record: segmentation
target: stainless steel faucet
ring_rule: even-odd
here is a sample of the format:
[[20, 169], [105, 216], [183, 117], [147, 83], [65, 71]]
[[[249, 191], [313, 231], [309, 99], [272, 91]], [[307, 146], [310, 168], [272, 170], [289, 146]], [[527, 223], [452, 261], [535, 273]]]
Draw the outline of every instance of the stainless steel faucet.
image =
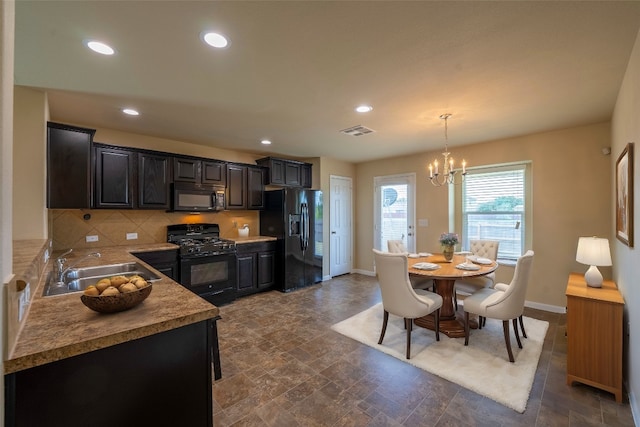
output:
[[87, 258], [92, 257], [101, 258], [101, 253], [97, 252], [90, 253], [84, 256], [79, 259], [73, 264], [65, 268], [65, 262], [68, 260], [64, 257], [73, 251], [73, 249], [69, 249], [69, 250], [56, 259], [56, 271], [55, 273], [58, 279], [58, 282], [64, 282], [64, 277], [67, 272], [78, 264], [83, 260]]

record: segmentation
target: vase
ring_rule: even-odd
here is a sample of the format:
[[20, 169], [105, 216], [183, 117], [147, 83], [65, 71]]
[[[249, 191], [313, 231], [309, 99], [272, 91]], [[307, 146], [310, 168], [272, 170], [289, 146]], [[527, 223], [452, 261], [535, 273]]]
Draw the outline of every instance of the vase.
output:
[[454, 245], [444, 245], [443, 248], [443, 253], [444, 257], [447, 262], [452, 262], [454, 253]]

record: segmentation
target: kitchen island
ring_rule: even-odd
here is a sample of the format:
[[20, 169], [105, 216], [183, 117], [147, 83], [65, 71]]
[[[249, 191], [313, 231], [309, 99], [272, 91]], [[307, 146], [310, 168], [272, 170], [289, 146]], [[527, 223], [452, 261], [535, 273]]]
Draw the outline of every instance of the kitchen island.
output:
[[[45, 278], [53, 262], [49, 262], [34, 289], [30, 307], [4, 362], [5, 378], [5, 426], [45, 425], [50, 426], [177, 425], [212, 426], [212, 373], [213, 353], [217, 348], [216, 321], [219, 315], [219, 309], [165, 276], [153, 283], [153, 289], [148, 298], [136, 307], [120, 313], [102, 314], [91, 311], [81, 303], [79, 293], [42, 297]], [[127, 246], [97, 249], [102, 257], [84, 259], [77, 267], [136, 261], [153, 268], [132, 255], [137, 252], [176, 249], [171, 243], [139, 246]], [[70, 263], [91, 251], [78, 251]]]

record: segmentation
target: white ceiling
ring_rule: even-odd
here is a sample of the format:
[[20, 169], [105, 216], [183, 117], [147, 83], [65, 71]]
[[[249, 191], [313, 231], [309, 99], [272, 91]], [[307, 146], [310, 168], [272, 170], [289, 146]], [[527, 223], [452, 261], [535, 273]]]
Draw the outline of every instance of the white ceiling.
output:
[[[302, 157], [326, 156], [356, 162], [441, 148], [444, 143], [444, 129], [439, 114], [453, 113], [448, 126], [450, 147], [609, 120], [640, 24], [640, 1], [520, 1], [470, 2], [438, 1], [309, 1], [287, 2], [263, 1], [49, 1], [16, 0], [15, 84], [48, 90], [52, 120], [102, 127], [230, 149]], [[225, 50], [213, 50], [199, 40], [202, 30], [216, 30], [230, 37], [231, 45]], [[89, 37], [110, 43], [118, 52], [110, 57], [94, 54], [81, 43]], [[359, 124], [377, 131], [362, 137], [343, 136], [339, 130]], [[140, 117], [123, 116], [119, 109], [130, 106], [140, 109]], [[357, 114], [353, 108], [362, 103], [374, 105], [371, 114]], [[270, 148], [258, 144], [264, 137], [274, 141]]]

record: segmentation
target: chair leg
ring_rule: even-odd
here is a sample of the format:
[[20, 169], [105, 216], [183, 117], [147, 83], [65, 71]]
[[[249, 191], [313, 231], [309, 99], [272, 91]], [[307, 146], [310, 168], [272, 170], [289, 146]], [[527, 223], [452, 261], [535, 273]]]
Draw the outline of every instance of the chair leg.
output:
[[467, 346], [469, 341], [469, 312], [467, 312], [465, 311], [464, 321], [465, 339], [465, 344], [463, 345]]
[[457, 293], [454, 288], [453, 294], [454, 298], [454, 302], [455, 310], [457, 311], [459, 307], [458, 306], [457, 297]]
[[479, 316], [478, 319], [478, 329], [482, 329], [483, 323], [483, 316]]
[[485, 317], [483, 317], [483, 327], [486, 326], [486, 322], [487, 318]]
[[436, 341], [440, 341], [439, 327], [440, 325], [440, 309], [437, 309], [434, 314], [435, 320], [435, 327]]
[[522, 335], [524, 338], [528, 338], [526, 334], [526, 333], [523, 322], [523, 315], [520, 315], [519, 318], [520, 327], [522, 331]]
[[406, 359], [410, 359], [411, 336], [411, 334], [413, 321], [414, 320], [405, 318], [404, 320], [405, 324], [405, 328], [407, 331], [407, 338]]
[[519, 336], [519, 332], [518, 328], [517, 319], [516, 318], [512, 319], [512, 320], [514, 331], [515, 336], [518, 344], [518, 346], [521, 350], [523, 348]]
[[385, 310], [384, 309], [383, 322], [383, 323], [380, 337], [378, 343], [378, 344], [382, 344], [384, 336], [386, 331], [389, 315], [389, 313]]
[[512, 363], [515, 361], [513, 355], [511, 347], [510, 338], [509, 327], [509, 323], [508, 319], [503, 321], [503, 326], [505, 341], [509, 357], [509, 361]]

